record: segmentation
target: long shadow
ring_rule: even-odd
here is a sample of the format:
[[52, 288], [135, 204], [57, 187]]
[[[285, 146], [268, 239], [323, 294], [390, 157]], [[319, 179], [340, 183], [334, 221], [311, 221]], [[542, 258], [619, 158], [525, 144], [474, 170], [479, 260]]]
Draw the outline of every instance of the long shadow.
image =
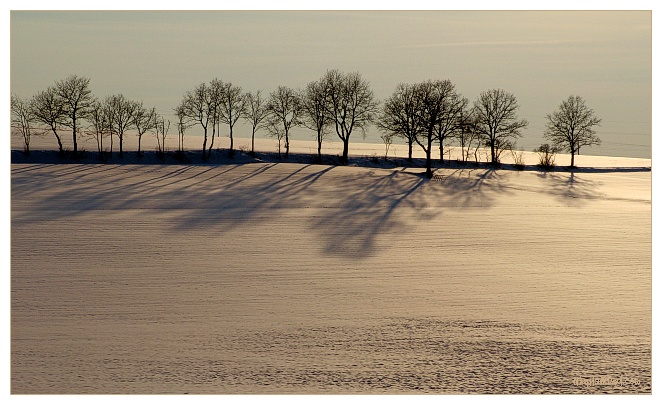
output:
[[73, 184], [87, 184], [81, 180], [88, 176], [97, 177], [102, 174], [107, 175], [109, 179], [117, 176], [119, 170], [119, 166], [91, 165], [64, 166], [56, 165], [39, 165], [39, 167], [33, 169], [28, 172], [16, 172], [12, 171], [11, 182], [11, 197], [14, 198], [23, 195], [32, 195], [45, 190], [64, 188], [69, 187]]
[[[403, 220], [394, 215], [397, 208], [407, 207], [417, 209], [420, 201], [415, 194], [429, 181], [419, 176], [413, 177], [395, 171], [390, 174], [367, 184], [359, 190], [354, 191], [349, 197], [347, 203], [337, 207], [328, 207], [325, 211], [326, 215], [319, 216], [312, 226], [317, 229], [323, 229], [326, 242], [324, 248], [324, 254], [331, 256], [349, 257], [355, 259], [359, 259], [371, 256], [379, 252], [376, 244], [379, 237], [386, 234], [406, 240], [405, 235], [413, 229], [406, 229], [409, 225]], [[421, 241], [410, 241], [415, 244]], [[440, 215], [440, 210], [434, 216]]]
[[464, 169], [456, 169], [452, 172], [439, 175], [435, 175], [434, 180], [442, 185], [446, 192], [443, 201], [446, 206], [463, 207], [489, 207], [494, 204], [495, 196], [499, 194], [511, 194], [512, 190], [507, 184], [500, 171], [493, 168], [482, 169], [474, 168], [468, 168]]
[[[193, 231], [199, 229], [205, 229], [211, 232], [224, 232], [260, 216], [273, 214], [275, 209], [284, 208], [304, 209], [306, 205], [305, 200], [315, 197], [315, 191], [309, 192], [303, 192], [314, 184], [324, 175], [335, 167], [290, 165], [280, 167], [292, 168], [291, 172], [278, 171], [271, 174], [267, 171], [277, 166], [273, 164], [253, 165], [242, 165], [243, 171], [254, 170], [243, 175], [236, 179], [230, 179], [213, 186], [213, 190], [204, 192], [205, 196], [199, 197], [213, 203], [205, 205], [205, 214], [195, 211], [182, 212], [178, 220], [173, 226], [176, 231]], [[196, 199], [201, 190], [190, 190], [192, 199]], [[312, 170], [312, 173], [305, 173], [306, 170]]]
[[651, 172], [651, 167], [577, 167], [573, 168], [565, 167], [559, 167], [557, 171], [561, 172], [584, 173], [621, 173], [644, 172]]
[[572, 203], [573, 205], [582, 204], [588, 200], [606, 197], [595, 190], [602, 184], [594, 180], [590, 180], [576, 176], [575, 172], [565, 173], [541, 172], [538, 177], [545, 180], [546, 184], [549, 188], [546, 192], [555, 195], [558, 199], [565, 203]]
[[[318, 237], [324, 255], [362, 259], [379, 253], [379, 238], [386, 234], [404, 238], [412, 229], [411, 210], [399, 216], [400, 209], [410, 209], [422, 219], [432, 220], [449, 207], [488, 207], [493, 204], [496, 193], [508, 193], [509, 189], [500, 187], [499, 173], [494, 170], [460, 169], [433, 182], [419, 174], [405, 170], [361, 169], [341, 169], [333, 166], [262, 163], [254, 164], [211, 166], [162, 166], [151, 169], [142, 166], [110, 165], [92, 165], [72, 166], [64, 170], [56, 168], [57, 176], [53, 178], [52, 167], [44, 167], [43, 177], [35, 172], [15, 173], [16, 183], [12, 185], [12, 194], [20, 201], [21, 210], [12, 211], [12, 226], [38, 222], [64, 220], [99, 210], [158, 209], [170, 210], [172, 219], [165, 226], [175, 232], [195, 232], [204, 230], [205, 234], [222, 234], [249, 221], [258, 227], [262, 218], [266, 221], [280, 209], [301, 210], [310, 231]], [[76, 182], [84, 174], [85, 180]]]
[[[216, 192], [221, 188], [231, 188], [270, 169], [275, 164], [251, 164], [249, 165], [195, 166], [137, 166], [115, 165], [42, 165], [40, 170], [35, 170], [28, 173], [14, 173], [11, 194], [14, 201], [29, 201], [29, 204], [21, 204], [29, 210], [20, 209], [12, 212], [12, 223], [19, 224], [45, 220], [58, 220], [96, 210], [116, 210], [134, 208], [183, 209], [192, 208], [215, 209], [220, 202], [207, 198], [210, 193]], [[228, 179], [228, 174], [242, 167], [241, 175]], [[250, 196], [250, 190], [245, 190], [245, 196], [236, 195], [236, 201], [246, 200], [246, 196]], [[84, 182], [79, 179], [90, 176]]]

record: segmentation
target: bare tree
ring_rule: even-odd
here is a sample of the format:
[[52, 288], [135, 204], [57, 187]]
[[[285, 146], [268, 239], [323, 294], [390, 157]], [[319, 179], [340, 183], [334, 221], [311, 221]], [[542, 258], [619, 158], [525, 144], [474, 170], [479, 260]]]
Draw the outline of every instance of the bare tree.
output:
[[396, 86], [394, 93], [385, 101], [379, 118], [376, 123], [377, 127], [394, 136], [404, 138], [408, 144], [408, 161], [412, 162], [413, 145], [419, 132], [423, 130], [421, 123], [420, 104], [421, 98], [416, 95], [415, 86], [409, 84], [401, 83]]
[[158, 149], [158, 154], [161, 160], [165, 160], [165, 142], [170, 126], [170, 121], [159, 115], [155, 115], [154, 122], [154, 126]]
[[143, 135], [148, 131], [156, 129], [156, 120], [157, 116], [155, 108], [148, 109], [143, 106], [142, 102], [136, 104], [135, 109], [133, 116], [133, 125], [136, 129], [138, 138], [138, 155], [141, 156], [141, 140]]
[[443, 110], [436, 127], [436, 138], [439, 143], [440, 155], [440, 162], [444, 163], [444, 141], [448, 138], [452, 138], [457, 128], [462, 125], [463, 112], [467, 109], [469, 101], [456, 92], [453, 84], [449, 81], [444, 81], [442, 87]]
[[261, 96], [261, 91], [259, 89], [256, 93], [246, 92], [246, 107], [244, 113], [243, 118], [250, 122], [252, 127], [251, 148], [251, 155], [255, 154], [254, 142], [256, 131], [266, 126], [265, 120], [268, 115], [267, 105], [266, 101]]
[[479, 139], [474, 128], [475, 124], [471, 111], [463, 110], [458, 117], [458, 124], [455, 128], [453, 136], [460, 144], [461, 154], [461, 160], [465, 163], [468, 159], [470, 150], [473, 143]]
[[73, 145], [73, 150], [74, 156], [77, 156], [77, 135], [80, 130], [79, 125], [79, 121], [88, 117], [93, 103], [94, 99], [89, 88], [89, 79], [84, 77], [79, 77], [75, 75], [71, 75], [66, 79], [56, 82], [55, 90], [62, 103], [64, 115], [66, 118], [65, 125], [72, 129]]
[[181, 112], [186, 120], [193, 123], [198, 124], [203, 128], [203, 135], [202, 158], [205, 159], [211, 155], [206, 156], [206, 152], [208, 137], [208, 128], [211, 120], [213, 122], [213, 109], [209, 109], [212, 102], [209, 88], [205, 83], [201, 83], [192, 91], [187, 92], [178, 108]]
[[539, 162], [538, 166], [543, 169], [548, 170], [554, 167], [555, 163], [555, 155], [561, 150], [556, 146], [547, 144], [543, 144], [534, 150], [539, 156]]
[[220, 126], [221, 120], [220, 116], [221, 104], [224, 96], [225, 88], [225, 84], [215, 77], [210, 83], [208, 90], [209, 94], [208, 105], [208, 112], [211, 122], [210, 124], [212, 129], [211, 138], [207, 154], [210, 158], [212, 152], [215, 138], [220, 135]]
[[40, 135], [41, 133], [36, 127], [36, 118], [34, 114], [34, 109], [31, 101], [26, 101], [11, 93], [11, 131], [21, 135], [23, 139], [25, 156], [30, 154], [30, 143], [32, 135]]
[[58, 131], [64, 120], [64, 105], [53, 87], [49, 87], [44, 91], [38, 93], [32, 98], [33, 111], [36, 121], [48, 127], [54, 135], [57, 141], [60, 154], [63, 154], [63, 146]]
[[109, 96], [105, 101], [111, 130], [111, 133], [117, 135], [120, 149], [119, 154], [121, 159], [123, 156], [123, 141], [127, 130], [134, 125], [134, 115], [138, 104], [125, 98], [122, 94]]
[[282, 136], [285, 140], [285, 158], [289, 158], [289, 135], [291, 128], [300, 125], [300, 118], [302, 110], [300, 100], [298, 96], [294, 90], [285, 86], [279, 86], [277, 90], [271, 93], [267, 106], [270, 117], [269, 121], [270, 133], [274, 134], [274, 127], [278, 127], [282, 128], [282, 135], [279, 130], [277, 134], [279, 138], [279, 150], [280, 148], [280, 137]]
[[267, 120], [265, 127], [270, 136], [276, 138], [278, 142], [278, 154], [279, 160], [281, 157], [281, 147], [282, 141], [286, 136], [286, 130], [281, 121], [274, 115], [268, 115]]
[[100, 101], [95, 101], [91, 108], [89, 119], [90, 123], [89, 130], [90, 135], [96, 142], [100, 160], [104, 159], [103, 155], [104, 151], [103, 141], [105, 137], [111, 136], [111, 131], [109, 118], [107, 113], [108, 109]]
[[318, 160], [321, 161], [322, 157], [321, 153], [322, 143], [328, 133], [329, 126], [331, 123], [331, 117], [328, 112], [328, 93], [326, 85], [323, 80], [310, 82], [300, 95], [303, 113], [301, 122], [303, 126], [312, 130], [316, 133]]
[[514, 166], [519, 170], [523, 170], [525, 166], [523, 156], [523, 151], [519, 151], [514, 148], [510, 150], [512, 158], [513, 158]]
[[385, 147], [385, 152], [384, 159], [386, 162], [388, 158], [388, 154], [391, 144], [392, 146], [393, 136], [395, 136], [391, 133], [385, 133], [380, 135], [380, 137], [384, 143]]
[[219, 106], [219, 120], [223, 123], [228, 124], [229, 128], [230, 148], [229, 155], [231, 158], [234, 154], [233, 139], [233, 128], [239, 118], [245, 114], [246, 100], [241, 88], [230, 83], [223, 83], [222, 97]]
[[558, 110], [552, 114], [548, 114], [546, 128], [544, 134], [544, 138], [550, 141], [558, 150], [562, 150], [571, 153], [571, 167], [574, 167], [574, 158], [576, 154], [582, 146], [600, 145], [601, 141], [592, 126], [599, 126], [601, 120], [595, 116], [594, 111], [586, 106], [585, 101], [582, 97], [571, 95], [568, 99], [562, 102]]
[[343, 142], [343, 162], [348, 163], [348, 148], [350, 137], [355, 129], [361, 130], [364, 135], [368, 126], [374, 121], [378, 108], [378, 103], [367, 81], [357, 72], [344, 74], [335, 69], [327, 72], [322, 79], [327, 87], [329, 98], [328, 111], [335, 125], [336, 134]]
[[181, 157], [184, 151], [184, 137], [186, 129], [188, 128], [190, 124], [188, 119], [185, 113], [184, 107], [181, 105], [175, 108], [175, 113], [177, 117], [178, 146], [178, 153]]
[[[416, 85], [415, 91], [415, 95], [419, 102], [418, 112], [422, 129], [415, 137], [416, 142], [419, 144], [426, 154], [426, 176], [432, 179], [431, 160], [431, 151], [433, 142], [436, 138], [438, 129], [444, 119], [451, 120], [446, 117], [449, 111], [450, 100], [456, 95], [453, 84], [449, 80], [439, 81], [441, 80], [432, 81], [430, 80]], [[440, 142], [443, 144], [443, 138]]]
[[482, 92], [474, 103], [475, 130], [483, 136], [490, 147], [492, 163], [498, 163], [498, 158], [500, 151], [507, 149], [512, 146], [513, 141], [517, 138], [521, 136], [520, 130], [529, 124], [525, 119], [517, 120], [517, 113], [518, 105], [515, 96], [500, 89]]

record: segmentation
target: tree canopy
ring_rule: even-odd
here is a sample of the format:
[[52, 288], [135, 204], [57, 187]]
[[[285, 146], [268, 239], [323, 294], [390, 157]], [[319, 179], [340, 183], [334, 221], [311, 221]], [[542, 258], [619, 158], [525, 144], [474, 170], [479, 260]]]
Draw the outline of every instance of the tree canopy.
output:
[[593, 110], [587, 107], [585, 101], [582, 97], [572, 95], [561, 103], [558, 110], [551, 114], [547, 115], [547, 121], [544, 137], [561, 150], [571, 153], [571, 167], [574, 167], [574, 158], [579, 149], [584, 146], [599, 145], [601, 141], [593, 128], [601, 123], [601, 119], [597, 118]]

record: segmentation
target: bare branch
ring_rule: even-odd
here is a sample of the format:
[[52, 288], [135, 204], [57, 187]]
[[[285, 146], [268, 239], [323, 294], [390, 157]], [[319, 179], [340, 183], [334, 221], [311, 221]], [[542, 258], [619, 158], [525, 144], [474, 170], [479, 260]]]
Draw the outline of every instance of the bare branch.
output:
[[561, 150], [571, 153], [571, 167], [574, 167], [574, 157], [581, 147], [585, 146], [600, 145], [601, 141], [592, 127], [600, 125], [601, 120], [595, 116], [594, 111], [586, 106], [585, 101], [579, 96], [575, 96], [571, 95], [568, 99], [563, 101], [559, 107], [559, 109], [552, 114], [548, 114], [546, 128], [544, 134], [544, 138], [550, 141], [553, 145]]

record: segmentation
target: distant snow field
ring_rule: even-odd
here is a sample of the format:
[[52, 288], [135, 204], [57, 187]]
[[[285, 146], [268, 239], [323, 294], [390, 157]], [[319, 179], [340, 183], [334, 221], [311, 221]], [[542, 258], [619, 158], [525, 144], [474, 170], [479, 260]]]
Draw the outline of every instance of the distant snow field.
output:
[[197, 394], [268, 393], [651, 393], [651, 171], [636, 169], [649, 166], [651, 161], [581, 156], [577, 165], [607, 169], [577, 173], [497, 170], [470, 167], [437, 169], [435, 180], [422, 178], [420, 168], [387, 169], [279, 163], [209, 165], [11, 164], [11, 390], [13, 394], [135, 393]]

